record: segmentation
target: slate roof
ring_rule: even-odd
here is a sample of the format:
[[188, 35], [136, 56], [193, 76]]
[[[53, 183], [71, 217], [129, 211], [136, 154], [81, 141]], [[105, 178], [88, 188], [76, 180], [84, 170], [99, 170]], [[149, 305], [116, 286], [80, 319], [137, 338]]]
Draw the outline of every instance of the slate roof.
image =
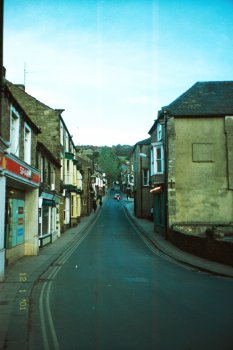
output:
[[[5, 84], [10, 93], [22, 110], [35, 124], [40, 124], [41, 131], [44, 127], [48, 127], [46, 125], [46, 119], [50, 117], [58, 117], [61, 119], [66, 130], [69, 135], [75, 149], [75, 145], [73, 141], [69, 131], [61, 115], [64, 109], [54, 109], [46, 105], [29, 94], [24, 90], [16, 85], [5, 79]], [[41, 122], [39, 123], [39, 118], [41, 118]]]
[[151, 141], [151, 137], [148, 138], [143, 140], [142, 140], [136, 143], [135, 146], [140, 145], [150, 145]]
[[167, 106], [163, 107], [159, 114], [159, 115], [166, 110], [174, 116], [220, 116], [233, 115], [233, 81], [210, 81], [208, 82], [197, 82], [189, 89], [183, 94]]
[[132, 152], [135, 150], [137, 145], [150, 145], [151, 143], [151, 137], [148, 138], [143, 140], [142, 140], [136, 143], [133, 148]]
[[30, 95], [22, 89], [20, 88], [16, 85], [6, 80], [6, 85], [8, 89], [14, 98], [27, 115], [32, 116], [30, 117], [36, 116], [47, 115], [51, 113], [54, 114], [58, 115], [58, 112], [44, 104], [35, 98]]

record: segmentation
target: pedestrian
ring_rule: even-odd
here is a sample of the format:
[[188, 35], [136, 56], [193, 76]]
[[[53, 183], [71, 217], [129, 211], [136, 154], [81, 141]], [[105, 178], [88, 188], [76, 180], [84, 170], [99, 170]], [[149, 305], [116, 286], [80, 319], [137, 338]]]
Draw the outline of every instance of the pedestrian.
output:
[[102, 207], [102, 203], [103, 205], [102, 198], [100, 198], [99, 202], [100, 210]]
[[96, 198], [94, 198], [93, 201], [93, 207], [94, 213], [96, 211], [97, 207]]

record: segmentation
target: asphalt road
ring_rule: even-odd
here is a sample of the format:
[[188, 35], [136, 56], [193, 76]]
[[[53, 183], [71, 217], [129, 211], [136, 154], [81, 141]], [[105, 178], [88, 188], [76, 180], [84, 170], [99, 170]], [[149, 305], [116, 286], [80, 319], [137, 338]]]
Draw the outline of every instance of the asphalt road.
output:
[[122, 203], [114, 200], [111, 193], [106, 199], [102, 208], [96, 213], [97, 221], [60, 261], [48, 271], [35, 288], [32, 297], [33, 306], [31, 315], [30, 350], [46, 349], [75, 350], [206, 350], [233, 350], [233, 344], [233, 280], [198, 272], [190, 269], [165, 258], [144, 243], [125, 215]]

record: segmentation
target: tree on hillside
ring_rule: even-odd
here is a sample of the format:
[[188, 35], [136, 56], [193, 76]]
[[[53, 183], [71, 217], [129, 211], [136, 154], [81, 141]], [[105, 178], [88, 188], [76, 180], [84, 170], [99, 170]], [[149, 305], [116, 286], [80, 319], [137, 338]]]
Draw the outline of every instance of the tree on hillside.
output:
[[129, 159], [130, 154], [133, 148], [133, 146], [125, 145], [121, 145], [119, 144], [115, 146], [112, 146], [113, 151], [116, 155], [121, 157], [125, 157]]
[[106, 172], [107, 180], [108, 178], [108, 183], [110, 184], [114, 181], [119, 179], [120, 175], [120, 162], [118, 158], [113, 152], [111, 147], [110, 147], [104, 146], [106, 147], [101, 147], [98, 159], [98, 164], [103, 171]]

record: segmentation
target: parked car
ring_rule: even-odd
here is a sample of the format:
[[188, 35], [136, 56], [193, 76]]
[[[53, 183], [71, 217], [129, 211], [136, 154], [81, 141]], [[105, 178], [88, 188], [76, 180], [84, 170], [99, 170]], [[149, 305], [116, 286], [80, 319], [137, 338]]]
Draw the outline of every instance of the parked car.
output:
[[119, 200], [120, 200], [120, 194], [116, 193], [114, 196], [114, 199]]

